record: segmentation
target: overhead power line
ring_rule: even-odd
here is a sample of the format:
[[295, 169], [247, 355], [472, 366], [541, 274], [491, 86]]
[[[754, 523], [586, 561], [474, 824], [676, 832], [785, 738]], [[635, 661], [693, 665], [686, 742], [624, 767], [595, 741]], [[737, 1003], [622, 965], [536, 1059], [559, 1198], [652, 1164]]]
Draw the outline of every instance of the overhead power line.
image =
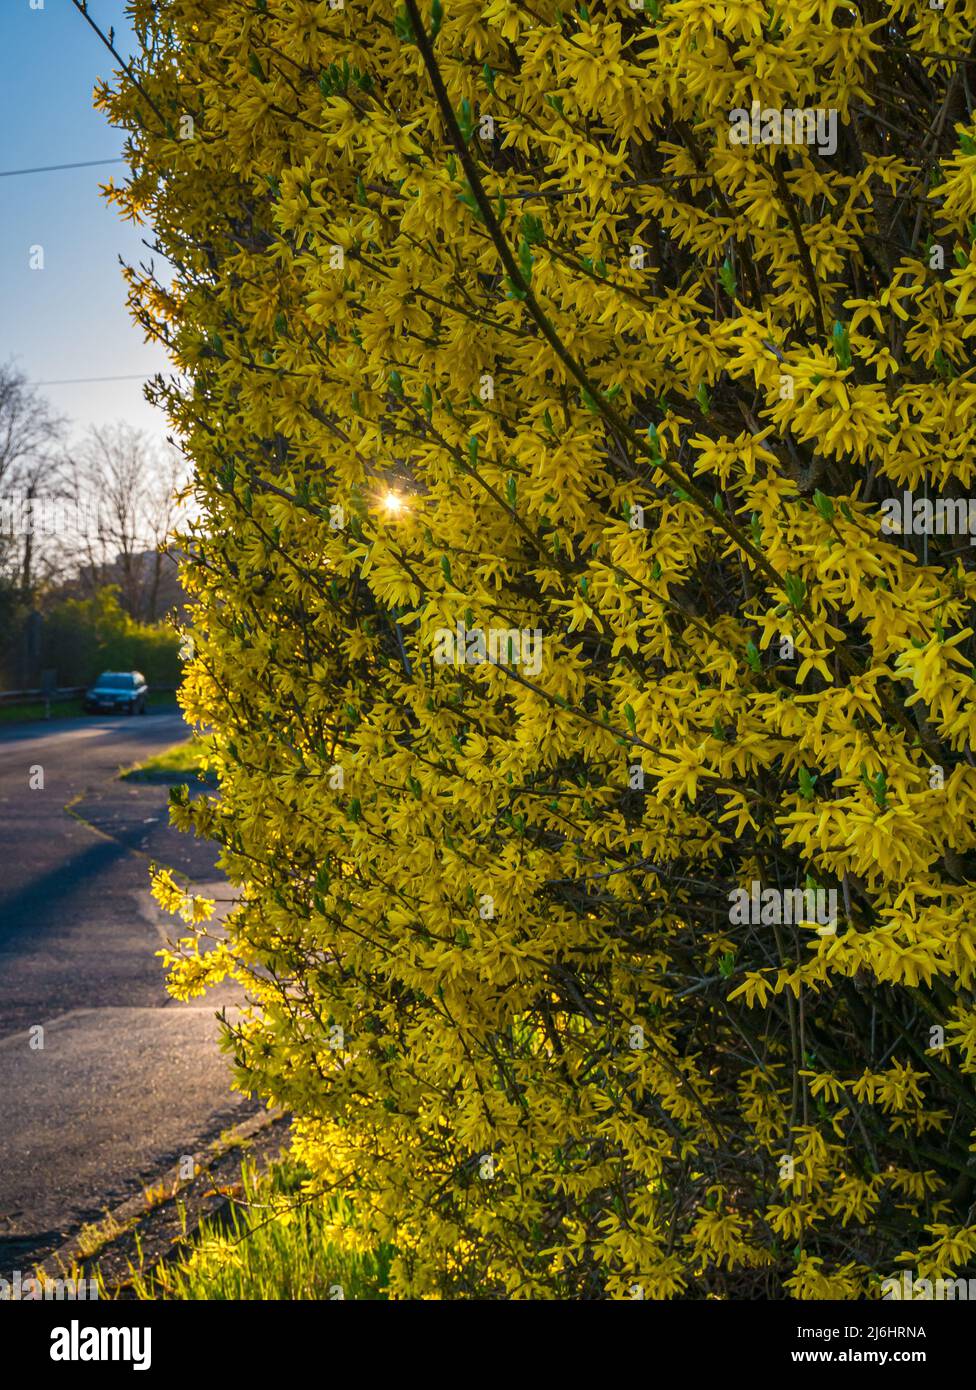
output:
[[114, 158], [59, 164], [48, 166], [43, 166], [5, 171], [0, 171], [0, 177], [4, 177], [89, 167], [126, 161], [124, 157], [116, 157]]
[[109, 382], [129, 380], [149, 380], [157, 373], [138, 373], [140, 374], [114, 375], [96, 377], [39, 381], [30, 383], [38, 387], [44, 387], [73, 384], [85, 384], [101, 382]]

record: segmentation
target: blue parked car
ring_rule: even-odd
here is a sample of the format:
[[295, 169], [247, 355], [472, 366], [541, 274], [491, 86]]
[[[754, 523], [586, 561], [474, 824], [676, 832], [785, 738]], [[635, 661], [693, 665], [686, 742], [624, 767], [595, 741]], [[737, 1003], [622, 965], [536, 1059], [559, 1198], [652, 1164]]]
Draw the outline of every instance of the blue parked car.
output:
[[105, 712], [135, 714], [146, 714], [148, 709], [148, 687], [142, 672], [103, 672], [85, 695], [84, 705], [86, 712]]

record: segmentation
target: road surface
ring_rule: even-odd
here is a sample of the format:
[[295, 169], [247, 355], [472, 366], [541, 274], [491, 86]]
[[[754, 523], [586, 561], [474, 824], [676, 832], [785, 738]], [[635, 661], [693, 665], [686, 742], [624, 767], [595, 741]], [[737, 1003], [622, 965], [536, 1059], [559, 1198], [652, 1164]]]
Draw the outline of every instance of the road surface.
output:
[[30, 1265], [92, 1219], [161, 1174], [254, 1108], [230, 1089], [229, 1063], [216, 1047], [215, 1006], [235, 998], [229, 991], [184, 1005], [168, 998], [156, 950], [184, 926], [158, 911], [147, 890], [150, 859], [181, 870], [212, 896], [224, 896], [213, 846], [168, 828], [166, 785], [118, 782], [117, 771], [188, 736], [179, 713], [151, 713], [144, 717], [106, 716], [0, 728], [0, 1274]]

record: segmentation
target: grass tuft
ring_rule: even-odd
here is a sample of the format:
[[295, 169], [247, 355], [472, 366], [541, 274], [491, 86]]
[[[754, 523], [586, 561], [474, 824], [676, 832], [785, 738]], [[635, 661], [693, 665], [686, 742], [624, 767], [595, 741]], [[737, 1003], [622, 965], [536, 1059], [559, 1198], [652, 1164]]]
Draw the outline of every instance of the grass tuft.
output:
[[182, 1253], [145, 1274], [136, 1274], [131, 1286], [137, 1298], [148, 1300], [384, 1300], [391, 1252], [385, 1247], [355, 1254], [336, 1248], [333, 1235], [337, 1229], [355, 1229], [351, 1205], [339, 1196], [311, 1196], [306, 1190], [309, 1174], [304, 1167], [286, 1158], [258, 1177], [247, 1160], [242, 1165], [241, 1196], [230, 1205], [228, 1215], [203, 1222]]

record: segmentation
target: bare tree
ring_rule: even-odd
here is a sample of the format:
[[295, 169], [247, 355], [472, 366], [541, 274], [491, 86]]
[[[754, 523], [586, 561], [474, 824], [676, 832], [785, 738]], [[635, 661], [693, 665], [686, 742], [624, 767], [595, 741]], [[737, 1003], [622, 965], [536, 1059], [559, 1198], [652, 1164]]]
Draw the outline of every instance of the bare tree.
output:
[[176, 446], [168, 442], [156, 451], [156, 468], [147, 482], [142, 510], [146, 534], [154, 551], [153, 560], [144, 596], [144, 609], [146, 620], [152, 622], [159, 620], [160, 587], [165, 563], [175, 563], [168, 547], [180, 512], [180, 505], [187, 482], [187, 467], [185, 458]]
[[87, 528], [81, 539], [81, 551], [86, 561], [85, 575], [92, 590], [109, 581], [120, 585], [122, 606], [133, 616], [148, 622], [159, 619], [159, 591], [166, 546], [177, 516], [179, 488], [187, 473], [182, 453], [174, 445], [157, 446], [137, 429], [122, 421], [103, 427], [91, 427], [79, 445], [71, 450], [71, 476], [80, 514], [87, 498], [97, 504], [97, 526]]
[[13, 363], [0, 364], [0, 498], [6, 502], [3, 512], [13, 524], [6, 528], [0, 524], [0, 572], [11, 578], [25, 599], [33, 596], [38, 551], [46, 539], [48, 567], [54, 568], [53, 551], [58, 547], [56, 529], [41, 522], [54, 514], [52, 504], [66, 497], [59, 448], [66, 421], [54, 413], [47, 401]]

